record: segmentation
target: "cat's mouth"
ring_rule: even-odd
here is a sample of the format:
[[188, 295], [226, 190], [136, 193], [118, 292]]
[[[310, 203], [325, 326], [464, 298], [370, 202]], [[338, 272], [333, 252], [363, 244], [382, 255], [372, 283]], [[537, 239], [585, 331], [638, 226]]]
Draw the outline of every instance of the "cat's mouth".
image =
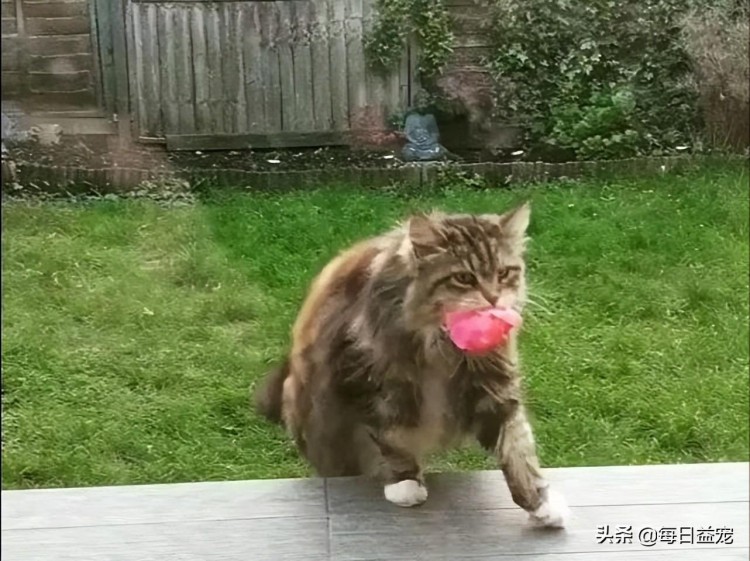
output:
[[444, 315], [443, 330], [456, 347], [465, 352], [473, 354], [480, 354], [488, 352], [506, 343], [511, 331], [519, 327], [522, 322], [521, 316], [517, 311], [507, 308], [483, 308], [448, 312]]

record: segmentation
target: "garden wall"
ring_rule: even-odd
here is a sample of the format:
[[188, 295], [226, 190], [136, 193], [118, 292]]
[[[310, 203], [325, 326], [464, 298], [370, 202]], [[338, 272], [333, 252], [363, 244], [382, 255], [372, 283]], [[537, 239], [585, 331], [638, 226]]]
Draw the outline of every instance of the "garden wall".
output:
[[62, 167], [24, 163], [14, 164], [3, 162], [3, 195], [27, 195], [44, 194], [56, 196], [146, 193], [147, 189], [159, 188], [159, 184], [180, 184], [185, 190], [194, 191], [216, 188], [283, 191], [338, 185], [360, 186], [364, 188], [425, 188], [447, 181], [456, 184], [486, 185], [492, 187], [505, 187], [513, 184], [543, 182], [562, 178], [573, 179], [592, 177], [607, 179], [618, 176], [650, 175], [689, 169], [715, 162], [739, 161], [747, 165], [748, 159], [742, 156], [687, 156], [639, 158], [591, 162], [568, 162], [562, 163], [520, 162], [467, 164], [451, 163], [409, 164], [392, 167], [349, 167], [271, 172], [230, 169], [159, 170], [118, 167], [94, 169], [75, 167]]
[[77, 108], [92, 108], [96, 105], [95, 78], [95, 59], [92, 46], [90, 8], [88, 0], [2, 0], [2, 100], [16, 100], [27, 106], [37, 109], [57, 109], [61, 106], [73, 106]]
[[493, 106], [493, 85], [488, 71], [483, 63], [483, 58], [489, 54], [489, 40], [483, 27], [487, 24], [488, 9], [478, 0], [445, 0], [445, 4], [452, 20], [455, 37], [453, 52], [436, 84], [442, 95], [459, 113], [454, 115], [438, 115], [443, 143], [453, 151], [470, 150], [479, 150], [491, 152], [518, 147], [520, 128], [511, 123], [493, 121], [491, 117]]

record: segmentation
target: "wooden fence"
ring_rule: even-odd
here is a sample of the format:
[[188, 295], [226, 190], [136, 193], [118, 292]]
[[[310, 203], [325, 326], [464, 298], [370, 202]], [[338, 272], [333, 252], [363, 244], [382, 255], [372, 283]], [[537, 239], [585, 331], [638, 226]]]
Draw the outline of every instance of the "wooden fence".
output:
[[[382, 76], [367, 64], [363, 39], [375, 20], [376, 0], [3, 0], [3, 98], [22, 100], [34, 112], [45, 107], [32, 107], [41, 94], [54, 94], [67, 110], [84, 111], [120, 123], [119, 132], [144, 142], [165, 142], [170, 149], [228, 149], [390, 143], [395, 139], [385, 131], [389, 117], [408, 108], [419, 86], [416, 76], [417, 48], [408, 46], [397, 68]], [[450, 88], [474, 98], [485, 71], [477, 61], [484, 52], [484, 36], [478, 31], [485, 12], [479, 0], [444, 0], [455, 22], [456, 41], [453, 59], [446, 74]], [[460, 144], [467, 140], [463, 133], [458, 135]], [[444, 138], [452, 136], [446, 127]]]
[[371, 24], [374, 0], [320, 0], [218, 1], [184, 0], [178, 3], [147, 0], [127, 0], [125, 13], [132, 110], [138, 138], [166, 138], [169, 148], [230, 148], [278, 146], [323, 145], [346, 143], [348, 134], [383, 129], [389, 115], [407, 106], [412, 85], [412, 69], [408, 52], [399, 68], [384, 77], [372, 71], [365, 62], [363, 31]]

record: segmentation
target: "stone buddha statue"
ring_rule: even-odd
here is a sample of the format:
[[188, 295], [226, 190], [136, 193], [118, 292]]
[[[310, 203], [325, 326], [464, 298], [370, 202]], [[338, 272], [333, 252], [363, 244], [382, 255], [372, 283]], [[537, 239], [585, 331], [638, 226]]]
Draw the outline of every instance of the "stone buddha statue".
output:
[[433, 114], [421, 114], [416, 112], [412, 112], [406, 117], [404, 125], [404, 131], [407, 141], [402, 150], [402, 155], [405, 161], [428, 161], [437, 160], [443, 158], [447, 153], [446, 149], [439, 143], [439, 133], [437, 123]]

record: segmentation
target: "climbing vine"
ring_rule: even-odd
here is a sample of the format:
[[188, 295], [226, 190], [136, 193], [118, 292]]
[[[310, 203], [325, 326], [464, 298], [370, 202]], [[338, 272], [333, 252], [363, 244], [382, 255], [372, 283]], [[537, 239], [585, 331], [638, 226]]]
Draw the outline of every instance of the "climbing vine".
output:
[[369, 61], [374, 67], [383, 71], [391, 70], [397, 66], [403, 54], [407, 40], [411, 36], [415, 37], [419, 44], [421, 53], [418, 64], [418, 71], [422, 78], [430, 78], [440, 73], [452, 52], [454, 36], [448, 11], [441, 0], [377, 0], [377, 17], [371, 30], [365, 39], [365, 48]]
[[[548, 0], [474, 0], [480, 11], [485, 41], [484, 64], [495, 91], [492, 113], [487, 118], [520, 124], [525, 132], [525, 147], [529, 156], [545, 159], [590, 159], [628, 157], [643, 154], [664, 154], [676, 151], [701, 149], [701, 120], [696, 89], [692, 81], [693, 63], [685, 48], [682, 28], [686, 13], [693, 9], [724, 6], [731, 17], [750, 0], [644, 0], [640, 2]], [[397, 69], [409, 40], [416, 39], [420, 52], [418, 71], [423, 90], [431, 96], [429, 106], [437, 111], [443, 93], [434, 79], [440, 76], [453, 51], [454, 33], [451, 18], [443, 0], [377, 0], [377, 16], [364, 41], [370, 65], [385, 70]], [[468, 104], [466, 95], [457, 97], [459, 103]]]
[[527, 126], [529, 144], [540, 152], [541, 157], [578, 158], [582, 159], [627, 157], [639, 154], [660, 154], [682, 146], [689, 146], [699, 123], [695, 94], [688, 83], [690, 64], [680, 38], [680, 19], [690, 3], [705, 3], [711, 0], [643, 0], [637, 3], [612, 0], [592, 0], [588, 2], [572, 2], [568, 0], [488, 0], [487, 28], [489, 42], [488, 69], [497, 86], [496, 109], [502, 119], [520, 121]]

